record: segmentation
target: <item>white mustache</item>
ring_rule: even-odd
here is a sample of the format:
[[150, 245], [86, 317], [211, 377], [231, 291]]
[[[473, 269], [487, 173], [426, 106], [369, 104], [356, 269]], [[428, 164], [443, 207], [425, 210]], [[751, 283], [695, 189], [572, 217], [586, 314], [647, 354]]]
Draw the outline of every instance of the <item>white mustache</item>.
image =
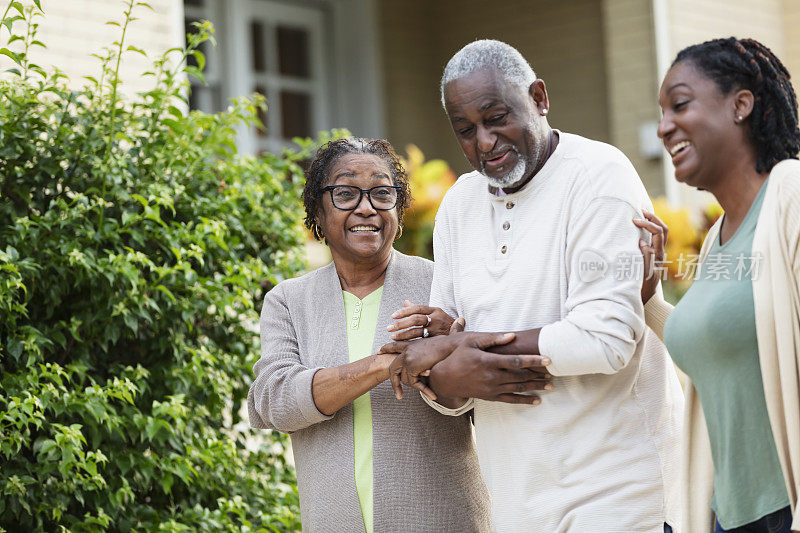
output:
[[[505, 145], [507, 146], [502, 146], [487, 155], [487, 154], [482, 155], [481, 158], [480, 163], [482, 171], [485, 173], [486, 169], [486, 159], [492, 159], [498, 156], [493, 154], [501, 154], [507, 151], [511, 151], [515, 153], [521, 159], [521, 154], [514, 146], [510, 145]], [[488, 156], [491, 155], [491, 157]]]

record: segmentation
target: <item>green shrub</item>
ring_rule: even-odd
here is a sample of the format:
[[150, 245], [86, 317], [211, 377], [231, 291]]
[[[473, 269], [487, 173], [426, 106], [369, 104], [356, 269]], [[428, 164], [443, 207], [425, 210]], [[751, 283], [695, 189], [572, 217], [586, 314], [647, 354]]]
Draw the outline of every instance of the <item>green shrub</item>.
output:
[[[153, 64], [153, 89], [131, 102], [118, 96], [118, 66], [121, 55], [141, 53], [122, 39], [100, 55], [102, 71], [83, 91], [68, 91], [63, 77], [31, 64], [26, 51], [35, 45], [35, 22], [40, 10], [10, 3], [0, 30], [19, 44], [0, 49], [18, 65], [0, 81], [0, 530], [279, 531], [300, 529], [294, 470], [283, 460], [285, 438], [267, 434], [264, 446], [247, 446], [240, 413], [258, 353], [257, 319], [265, 288], [303, 267], [298, 251], [303, 241], [299, 162], [309, 156], [310, 140], [296, 153], [256, 158], [236, 154], [235, 127], [253, 125], [263, 98], [236, 99], [224, 114], [184, 113], [186, 82], [182, 72], [203, 76], [196, 67], [172, 68], [189, 54], [203, 67], [198, 45], [214, 32], [206, 22], [189, 39], [188, 51], [174, 49]], [[120, 29], [123, 36], [134, 9], [145, 7], [130, 0]]]

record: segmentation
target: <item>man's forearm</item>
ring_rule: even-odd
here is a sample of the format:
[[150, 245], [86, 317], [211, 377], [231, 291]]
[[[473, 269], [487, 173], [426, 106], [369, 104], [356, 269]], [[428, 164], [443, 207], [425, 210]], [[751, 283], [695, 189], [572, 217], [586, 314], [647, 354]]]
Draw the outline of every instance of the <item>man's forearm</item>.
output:
[[522, 354], [529, 355], [536, 355], [540, 354], [539, 347], [539, 336], [541, 328], [515, 332], [515, 337], [510, 343], [491, 347], [485, 350], [494, 353], [501, 354], [518, 355]]
[[453, 398], [438, 396], [435, 401], [444, 407], [451, 409], [457, 409], [463, 406], [468, 400], [467, 398]]
[[[549, 378], [545, 367], [551, 363], [546, 357], [521, 353], [503, 354], [489, 354], [484, 350], [510, 342], [515, 338], [513, 333], [476, 333], [462, 343], [444, 360], [433, 367], [429, 377], [429, 388], [435, 393], [440, 404], [451, 409], [463, 406], [465, 398], [477, 398], [492, 401], [535, 404], [539, 398], [534, 395], [521, 395], [525, 393], [540, 390], [548, 390]], [[521, 348], [530, 346], [525, 344]]]

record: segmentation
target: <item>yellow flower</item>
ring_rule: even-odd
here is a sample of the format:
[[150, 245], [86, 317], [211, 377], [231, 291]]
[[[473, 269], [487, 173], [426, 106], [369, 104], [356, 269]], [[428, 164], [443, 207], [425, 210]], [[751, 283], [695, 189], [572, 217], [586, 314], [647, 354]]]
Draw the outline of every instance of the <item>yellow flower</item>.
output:
[[669, 235], [666, 247], [666, 256], [668, 271], [671, 277], [677, 277], [679, 273], [679, 261], [683, 258], [684, 263], [691, 256], [697, 255], [699, 251], [700, 232], [692, 223], [690, 214], [687, 208], [674, 209], [669, 206], [665, 198], [658, 198], [653, 201], [655, 213], [669, 228]]
[[426, 161], [420, 149], [411, 143], [406, 147], [407, 157], [403, 162], [409, 175], [410, 187], [414, 201], [406, 213], [404, 223], [407, 229], [420, 228], [427, 223], [432, 223], [439, 206], [447, 190], [456, 181], [456, 177], [446, 162], [440, 159]]

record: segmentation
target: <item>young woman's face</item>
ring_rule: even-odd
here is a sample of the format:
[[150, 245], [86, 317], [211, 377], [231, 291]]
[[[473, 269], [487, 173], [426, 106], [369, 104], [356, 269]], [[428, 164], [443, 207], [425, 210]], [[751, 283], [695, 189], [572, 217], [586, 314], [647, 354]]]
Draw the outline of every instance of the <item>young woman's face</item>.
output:
[[707, 189], [717, 182], [732, 158], [743, 153], [742, 138], [736, 122], [735, 90], [729, 95], [723, 94], [712, 79], [706, 76], [689, 61], [682, 61], [671, 68], [665, 77], [659, 93], [659, 104], [662, 110], [662, 116], [658, 128], [658, 134], [672, 159], [677, 180], [692, 186]]

